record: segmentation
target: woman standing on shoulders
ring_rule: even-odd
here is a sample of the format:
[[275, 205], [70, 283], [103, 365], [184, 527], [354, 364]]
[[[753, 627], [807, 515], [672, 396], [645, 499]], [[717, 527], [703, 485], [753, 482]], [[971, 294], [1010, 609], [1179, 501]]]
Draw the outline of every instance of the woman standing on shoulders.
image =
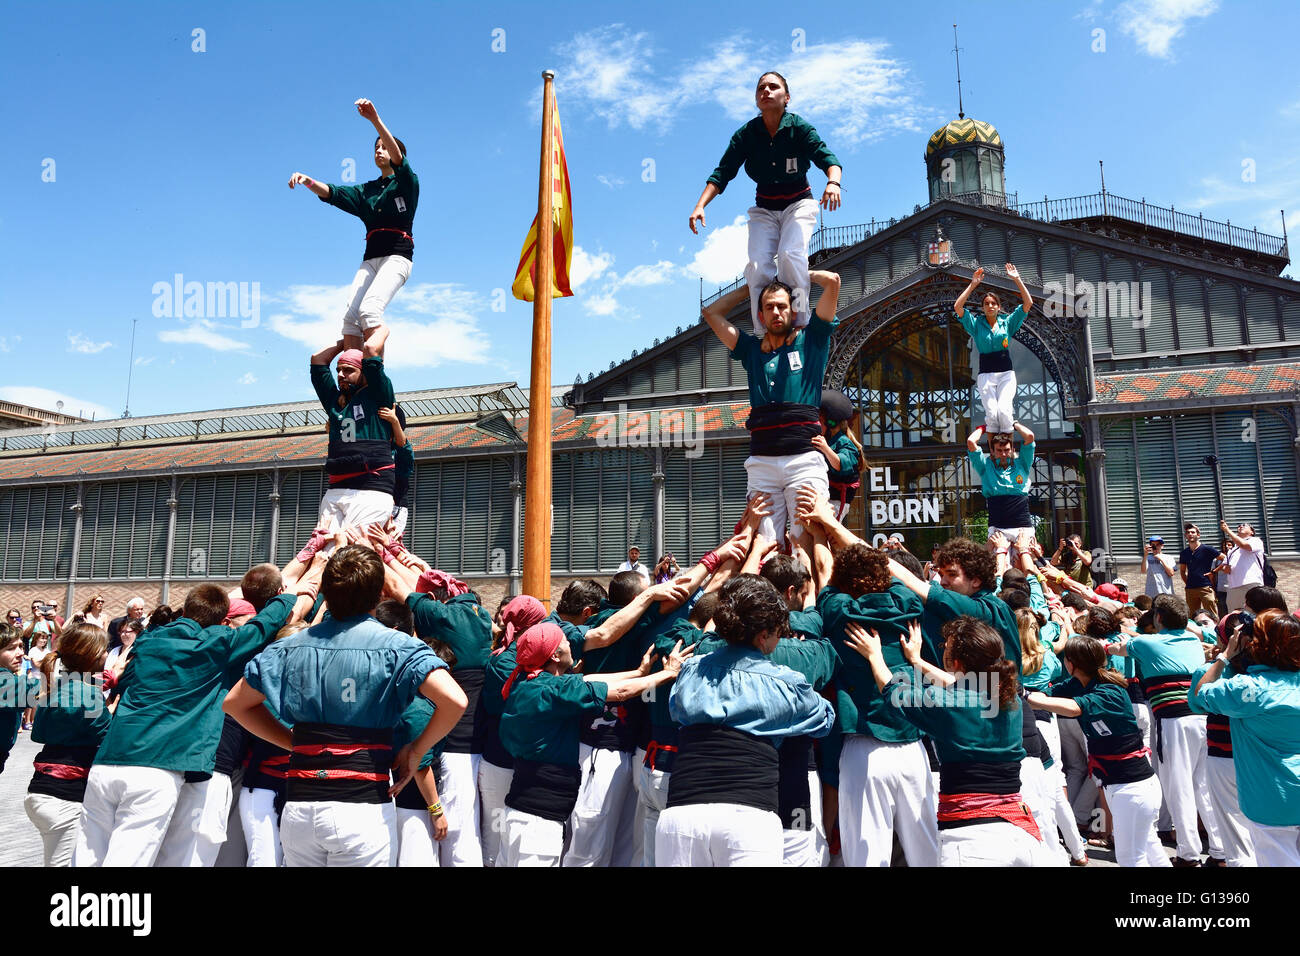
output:
[[989, 433], [1006, 434], [1012, 431], [1016, 382], [1010, 350], [1011, 340], [1022, 325], [1032, 307], [1033, 301], [1014, 264], [1005, 263], [1006, 274], [1014, 280], [1020, 293], [1021, 303], [1010, 313], [1002, 313], [1000, 299], [996, 293], [988, 291], [981, 298], [982, 318], [966, 307], [967, 300], [984, 278], [984, 268], [976, 269], [969, 284], [954, 303], [954, 309], [962, 326], [972, 338], [980, 355], [977, 385], [985, 412], [985, 427]]

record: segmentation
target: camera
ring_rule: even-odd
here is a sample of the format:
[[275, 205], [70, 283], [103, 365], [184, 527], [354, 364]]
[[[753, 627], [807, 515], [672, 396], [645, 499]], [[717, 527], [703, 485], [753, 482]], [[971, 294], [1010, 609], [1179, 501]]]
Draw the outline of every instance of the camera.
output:
[[1241, 633], [1245, 634], [1249, 634], [1253, 632], [1254, 624], [1256, 619], [1254, 613], [1248, 610], [1244, 609], [1239, 612], [1237, 619], [1237, 624]]
[[37, 613], [47, 617], [52, 617], [55, 612], [54, 606], [49, 604], [41, 604], [36, 607]]

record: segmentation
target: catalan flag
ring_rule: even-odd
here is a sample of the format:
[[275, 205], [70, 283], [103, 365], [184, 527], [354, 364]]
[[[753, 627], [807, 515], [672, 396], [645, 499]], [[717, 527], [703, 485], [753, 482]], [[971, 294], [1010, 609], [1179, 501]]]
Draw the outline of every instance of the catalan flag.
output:
[[[573, 242], [573, 227], [570, 182], [557, 106], [553, 111], [553, 134], [551, 148], [552, 164], [553, 256], [553, 273], [552, 298], [573, 296], [569, 280]], [[538, 222], [535, 216], [525, 241], [512, 287], [513, 296], [524, 301], [534, 301], [538, 227]]]

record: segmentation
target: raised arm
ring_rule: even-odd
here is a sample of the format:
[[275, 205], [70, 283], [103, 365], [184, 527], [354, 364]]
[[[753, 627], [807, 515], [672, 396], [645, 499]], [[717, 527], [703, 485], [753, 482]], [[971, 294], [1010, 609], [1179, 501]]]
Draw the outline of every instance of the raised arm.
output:
[[984, 268], [978, 267], [974, 272], [968, 285], [958, 297], [954, 304], [954, 308], [955, 312], [959, 318], [964, 317], [966, 305], [968, 299], [982, 281], [984, 276]]
[[1019, 421], [1013, 421], [1013, 428], [1017, 434], [1019, 434], [1025, 446], [1035, 444], [1035, 437], [1033, 432]]
[[585, 631], [583, 647], [584, 651], [605, 647], [618, 641], [640, 620], [653, 603], [660, 601], [673, 601], [677, 607], [689, 596], [684, 587], [673, 581], [645, 588], [632, 601], [617, 611], [601, 624]]
[[400, 165], [404, 156], [395, 138], [380, 118], [373, 103], [367, 99], [362, 98], [354, 102], [359, 114], [371, 122], [388, 154], [392, 165]]
[[835, 319], [841, 282], [840, 274], [823, 270], [809, 270], [809, 280], [822, 288], [822, 293], [815, 310], [815, 315], [820, 319], [827, 322], [831, 322]]
[[1007, 274], [1015, 283], [1020, 293], [1024, 312], [1027, 316], [1031, 309], [1033, 302], [1032, 298], [1019, 273], [1017, 268], [1011, 263], [1005, 263], [1005, 269]]
[[314, 366], [329, 366], [338, 355], [344, 351], [344, 343], [341, 338], [334, 344], [326, 347], [316, 353], [311, 357], [310, 364]]
[[866, 544], [862, 539], [846, 529], [835, 517], [827, 498], [823, 497], [812, 486], [802, 486], [798, 494], [798, 507], [796, 516], [801, 522], [807, 521], [819, 524], [824, 530], [826, 540], [832, 549], [837, 549], [860, 543]]
[[979, 451], [979, 443], [982, 439], [986, 430], [984, 425], [979, 425], [968, 437], [966, 441], [967, 447], [969, 452], [975, 452]]
[[328, 199], [332, 190], [328, 184], [314, 179], [300, 172], [294, 172], [288, 182], [289, 188], [293, 189], [298, 185], [303, 185], [320, 198]]
[[705, 307], [702, 314], [705, 321], [725, 347], [730, 351], [734, 350], [739, 340], [740, 332], [726, 318], [727, 314], [737, 305], [749, 299], [750, 294], [747, 284], [742, 286]]

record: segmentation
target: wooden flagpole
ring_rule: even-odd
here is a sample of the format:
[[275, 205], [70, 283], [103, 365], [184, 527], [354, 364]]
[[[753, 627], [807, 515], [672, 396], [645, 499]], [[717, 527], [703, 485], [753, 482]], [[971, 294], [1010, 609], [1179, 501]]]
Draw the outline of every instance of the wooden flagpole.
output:
[[553, 236], [554, 228], [552, 195], [555, 184], [553, 126], [554, 102], [553, 71], [543, 71], [544, 87], [535, 277], [526, 480], [526, 516], [522, 588], [524, 593], [537, 597], [550, 611], [551, 521], [552, 495], [551, 410], [551, 328], [553, 273]]

